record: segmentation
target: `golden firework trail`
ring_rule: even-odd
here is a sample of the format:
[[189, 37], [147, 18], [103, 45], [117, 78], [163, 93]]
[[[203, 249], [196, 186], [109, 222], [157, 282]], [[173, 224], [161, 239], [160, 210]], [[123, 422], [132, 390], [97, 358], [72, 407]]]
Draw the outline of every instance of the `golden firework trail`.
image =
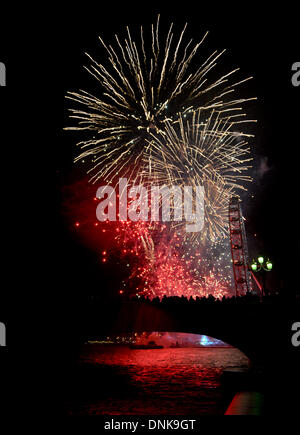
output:
[[[166, 122], [164, 133], [158, 136], [153, 134], [144, 156], [144, 172], [148, 174], [149, 183], [164, 185], [170, 188], [177, 185], [183, 190], [185, 186], [193, 187], [200, 186], [204, 187], [205, 224], [202, 232], [192, 234], [186, 233], [186, 237], [203, 242], [209, 240], [213, 242], [228, 236], [228, 207], [230, 198], [238, 189], [246, 190], [243, 183], [252, 181], [251, 177], [245, 174], [251, 167], [252, 158], [248, 139], [252, 136], [237, 131], [237, 125], [242, 122], [236, 116], [212, 111], [207, 119], [202, 109], [193, 112], [190, 119], [185, 120], [181, 113], [176, 123]], [[177, 207], [182, 210], [181, 200], [177, 205], [173, 199], [173, 210], [174, 214]], [[187, 223], [183, 219], [183, 222], [172, 225], [178, 229]]]
[[[160, 38], [160, 16], [158, 16], [156, 25], [152, 25], [150, 35], [146, 34], [141, 26], [138, 44], [134, 40], [128, 27], [124, 41], [116, 34], [114, 44], [109, 45], [99, 38], [106, 53], [105, 62], [99, 63], [89, 55], [90, 65], [86, 69], [97, 81], [99, 88], [91, 93], [84, 90], [68, 93], [67, 97], [78, 107], [70, 109], [70, 118], [76, 120], [76, 125], [65, 129], [79, 131], [85, 137], [77, 143], [81, 150], [75, 161], [89, 160], [90, 165], [89, 174], [93, 183], [101, 180], [115, 184], [120, 176], [125, 177], [132, 181], [146, 177], [150, 174], [145, 171], [145, 166], [140, 163], [144, 161], [145, 153], [149, 156], [152, 135], [159, 137], [165, 134], [165, 130], [177, 123], [180, 117], [188, 117], [197, 109], [207, 116], [212, 111], [215, 123], [207, 132], [213, 142], [218, 136], [226, 141], [227, 147], [223, 146], [223, 153], [216, 146], [213, 151], [208, 143], [209, 158], [218, 163], [213, 172], [228, 170], [226, 185], [230, 182], [233, 187], [236, 183], [235, 173], [230, 172], [229, 161], [232, 157], [231, 166], [236, 168], [239, 157], [238, 145], [231, 146], [234, 142], [234, 134], [225, 134], [229, 124], [221, 120], [225, 117], [233, 123], [235, 117], [241, 119], [241, 106], [251, 99], [241, 99], [236, 96], [236, 88], [250, 79], [236, 80], [232, 79], [240, 69], [234, 69], [216, 79], [211, 78], [220, 58], [226, 50], [213, 52], [196, 65], [198, 60], [202, 57], [199, 49], [206, 39], [208, 31], [197, 44], [191, 40], [184, 42], [187, 24], [176, 39], [174, 35], [172, 22], [165, 38]], [[196, 158], [206, 150], [193, 151]], [[207, 159], [206, 172], [212, 175]], [[243, 121], [236, 121], [234, 126]], [[241, 148], [240, 157], [244, 154]]]

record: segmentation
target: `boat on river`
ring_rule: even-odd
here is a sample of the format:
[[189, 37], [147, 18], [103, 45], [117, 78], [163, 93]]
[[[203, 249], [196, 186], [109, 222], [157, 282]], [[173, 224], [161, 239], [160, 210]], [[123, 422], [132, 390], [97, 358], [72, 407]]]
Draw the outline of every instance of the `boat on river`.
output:
[[165, 347], [161, 345], [157, 345], [155, 341], [149, 341], [148, 344], [131, 344], [130, 347], [132, 349], [142, 350], [157, 349], [162, 349]]

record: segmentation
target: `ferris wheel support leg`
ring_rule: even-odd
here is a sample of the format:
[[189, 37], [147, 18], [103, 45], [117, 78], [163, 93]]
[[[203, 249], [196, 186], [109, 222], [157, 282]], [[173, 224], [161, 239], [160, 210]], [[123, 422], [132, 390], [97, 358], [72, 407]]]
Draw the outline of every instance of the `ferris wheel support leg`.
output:
[[263, 295], [263, 289], [262, 285], [261, 285], [253, 272], [253, 271], [250, 270], [251, 275], [258, 287], [260, 291], [261, 295], [262, 297]]

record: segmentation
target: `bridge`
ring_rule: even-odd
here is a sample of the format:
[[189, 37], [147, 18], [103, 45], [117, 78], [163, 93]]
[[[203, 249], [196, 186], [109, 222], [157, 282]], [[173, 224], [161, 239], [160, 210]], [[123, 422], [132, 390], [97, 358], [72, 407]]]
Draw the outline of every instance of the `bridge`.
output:
[[268, 367], [280, 364], [281, 355], [286, 355], [291, 346], [290, 337], [290, 324], [288, 320], [294, 311], [296, 319], [299, 307], [294, 304], [284, 303], [202, 303], [198, 304], [180, 302], [163, 304], [128, 302], [110, 304], [92, 304], [86, 312], [86, 318], [82, 319], [81, 326], [84, 330], [82, 338], [105, 336], [111, 334], [140, 332], [182, 332], [206, 335], [220, 340], [239, 349], [248, 357], [253, 366]]
[[[83, 302], [69, 312], [68, 326], [61, 337], [61, 355], [68, 355], [69, 360], [62, 358], [65, 363], [64, 379], [70, 371], [71, 363], [81, 354], [81, 344], [89, 340], [98, 340], [113, 334], [151, 332], [177, 332], [201, 334], [213, 337], [233, 346], [243, 352], [250, 359], [250, 371], [244, 373], [224, 372], [222, 376], [222, 387], [229, 404], [236, 393], [247, 393], [239, 398], [238, 408], [233, 400], [229, 413], [241, 412], [241, 405], [247, 405], [247, 411], [263, 413], [265, 415], [279, 415], [284, 412], [291, 413], [296, 406], [290, 394], [290, 388], [294, 385], [299, 368], [299, 348], [292, 347], [292, 325], [299, 317], [299, 302], [279, 299], [278, 301], [248, 303], [241, 297], [235, 301], [223, 302], [178, 300], [174, 302], [146, 302], [117, 300], [110, 303], [100, 300], [92, 300], [88, 305]], [[263, 411], [260, 404], [260, 397], [263, 397]]]

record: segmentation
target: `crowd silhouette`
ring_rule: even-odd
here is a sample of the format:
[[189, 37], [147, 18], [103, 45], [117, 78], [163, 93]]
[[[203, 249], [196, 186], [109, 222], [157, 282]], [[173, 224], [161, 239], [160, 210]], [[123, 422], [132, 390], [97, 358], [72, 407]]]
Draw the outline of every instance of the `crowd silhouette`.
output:
[[[113, 298], [110, 302], [121, 304], [125, 303], [134, 304], [146, 304], [156, 306], [198, 305], [202, 306], [213, 305], [227, 305], [238, 304], [242, 305], [255, 304], [280, 304], [286, 302], [291, 302], [300, 303], [300, 295], [299, 295], [283, 291], [279, 292], [273, 293], [268, 293], [264, 295], [250, 292], [244, 295], [238, 296], [225, 296], [220, 299], [210, 295], [201, 297], [189, 298], [185, 296], [165, 296], [161, 298], [157, 297], [151, 298], [147, 296], [139, 295], [126, 295], [125, 293], [119, 294]], [[105, 302], [101, 296], [89, 296], [89, 303], [101, 303]]]
[[207, 305], [244, 304], [273, 303], [280, 303], [287, 299], [287, 295], [283, 293], [269, 294], [263, 296], [250, 292], [246, 294], [241, 296], [234, 296], [228, 297], [224, 296], [222, 299], [216, 298], [212, 295], [205, 297], [188, 298], [184, 296], [165, 296], [161, 299], [157, 297], [152, 299], [152, 301], [149, 297], [141, 296], [135, 296], [131, 298], [127, 298], [128, 302], [153, 304], [154, 305], [177, 305], [181, 304], [188, 305], [186, 304], [195, 305]]

